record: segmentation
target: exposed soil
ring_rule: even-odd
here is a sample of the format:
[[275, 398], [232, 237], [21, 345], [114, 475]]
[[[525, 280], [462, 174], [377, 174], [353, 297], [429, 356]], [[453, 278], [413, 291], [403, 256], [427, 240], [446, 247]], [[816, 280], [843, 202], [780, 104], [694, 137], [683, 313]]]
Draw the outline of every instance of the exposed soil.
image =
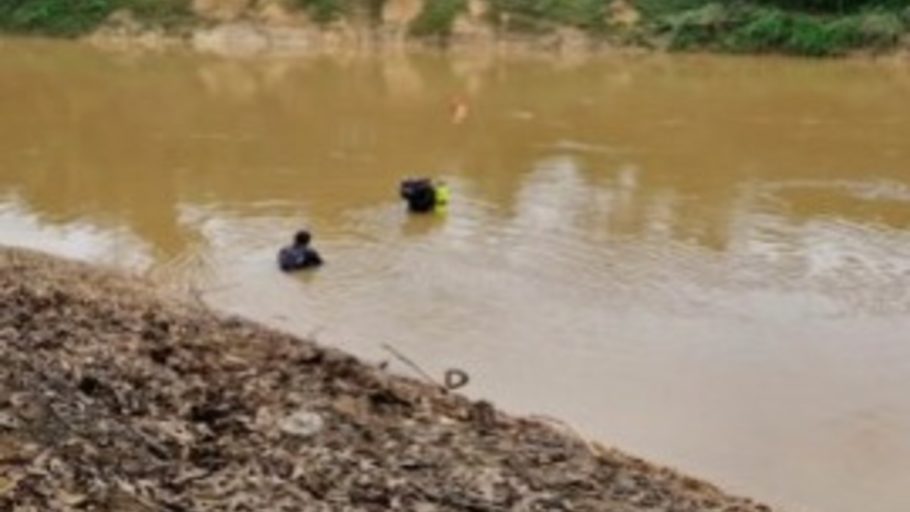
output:
[[387, 374], [348, 355], [171, 297], [137, 278], [29, 252], [0, 247], [0, 511], [320, 511], [324, 510], [503, 511], [706, 511], [747, 512], [771, 510], [749, 500], [730, 497], [710, 485], [580, 439], [556, 427], [503, 414], [486, 402], [474, 402], [430, 385]]
[[[118, 11], [97, 29], [84, 38], [91, 43], [106, 48], [156, 50], [187, 47], [200, 52], [231, 57], [245, 57], [261, 55], [295, 56], [319, 54], [395, 52], [445, 49], [450, 52], [511, 55], [527, 53], [577, 57], [605, 53], [641, 53], [642, 49], [629, 46], [615, 46], [602, 37], [594, 37], [576, 28], [561, 26], [545, 33], [498, 31], [488, 22], [488, 5], [482, 0], [469, 0], [465, 11], [454, 20], [450, 34], [442, 40], [438, 37], [415, 37], [409, 34], [409, 26], [420, 13], [423, 5], [422, 0], [386, 0], [377, 20], [366, 20], [347, 16], [327, 24], [312, 21], [305, 10], [291, 7], [283, 0], [191, 0], [191, 5], [196, 24], [168, 29], [142, 22], [127, 11]], [[619, 0], [609, 13], [616, 23], [625, 26], [637, 23], [637, 12], [630, 5]]]

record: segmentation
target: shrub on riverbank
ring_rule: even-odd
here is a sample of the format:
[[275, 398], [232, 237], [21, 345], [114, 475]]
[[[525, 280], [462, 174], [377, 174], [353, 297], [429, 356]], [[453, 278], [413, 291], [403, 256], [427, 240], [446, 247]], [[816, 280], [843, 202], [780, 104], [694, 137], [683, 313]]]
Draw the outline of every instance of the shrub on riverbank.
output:
[[[645, 30], [656, 40], [668, 48], [678, 50], [705, 49], [738, 53], [782, 53], [810, 56], [824, 56], [839, 55], [854, 49], [884, 49], [894, 46], [908, 29], [908, 21], [900, 1], [879, 3], [863, 2], [838, 4], [831, 0], [767, 1], [750, 3], [685, 0], [662, 2], [658, 0], [641, 0], [640, 5], [646, 20]], [[799, 9], [785, 9], [779, 6], [787, 4], [800, 5]]]
[[505, 30], [532, 33], [540, 33], [567, 26], [581, 29], [598, 36], [607, 36], [624, 43], [663, 47], [673, 50], [706, 50], [737, 53], [780, 53], [809, 56], [826, 56], [839, 55], [855, 49], [881, 50], [895, 46], [910, 27], [910, 0], [625, 0], [640, 16], [639, 23], [631, 27], [613, 23], [610, 12], [610, 2], [601, 0], [488, 0], [489, 10], [493, 23]]
[[141, 24], [170, 27], [188, 21], [193, 18], [188, 0], [1, 0], [0, 5], [0, 30], [17, 33], [34, 33], [55, 36], [76, 36], [90, 32], [95, 29], [114, 12], [120, 10], [129, 10]]

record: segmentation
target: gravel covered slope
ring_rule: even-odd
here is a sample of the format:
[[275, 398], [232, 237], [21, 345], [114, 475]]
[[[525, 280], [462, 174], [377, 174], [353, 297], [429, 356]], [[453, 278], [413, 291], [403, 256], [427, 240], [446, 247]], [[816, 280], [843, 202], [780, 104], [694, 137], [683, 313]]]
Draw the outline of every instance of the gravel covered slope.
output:
[[390, 375], [342, 353], [168, 297], [138, 279], [25, 251], [0, 248], [0, 493], [0, 511], [102, 510], [107, 511], [320, 511], [324, 510], [505, 511], [769, 511], [767, 507], [726, 495], [707, 484], [578, 439], [553, 427], [503, 414], [485, 402], [473, 402], [414, 381]]

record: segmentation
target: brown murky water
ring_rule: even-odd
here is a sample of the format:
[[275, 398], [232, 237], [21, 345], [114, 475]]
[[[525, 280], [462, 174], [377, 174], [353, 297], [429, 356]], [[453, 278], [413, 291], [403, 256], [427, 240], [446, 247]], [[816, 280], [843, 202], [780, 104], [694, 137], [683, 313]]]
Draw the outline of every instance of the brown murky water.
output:
[[[68, 43], [0, 42], [0, 241], [147, 271], [170, 283], [199, 288], [212, 303], [377, 359], [389, 358], [379, 344], [389, 342], [436, 373], [453, 365], [471, 371], [471, 393], [492, 398], [514, 411], [546, 413], [567, 419], [592, 436], [796, 511], [891, 512], [910, 508], [910, 131], [910, 68], [869, 63], [665, 57], [603, 59], [585, 63], [416, 57], [226, 60], [187, 55], [147, 56], [104, 53]], [[446, 215], [409, 219], [396, 198], [396, 181], [407, 173], [434, 173], [449, 179], [455, 199]], [[287, 277], [274, 270], [274, 252], [299, 225], [311, 226], [328, 265], [313, 275]], [[462, 124], [452, 123], [450, 101], [456, 94], [467, 98], [470, 112]]]

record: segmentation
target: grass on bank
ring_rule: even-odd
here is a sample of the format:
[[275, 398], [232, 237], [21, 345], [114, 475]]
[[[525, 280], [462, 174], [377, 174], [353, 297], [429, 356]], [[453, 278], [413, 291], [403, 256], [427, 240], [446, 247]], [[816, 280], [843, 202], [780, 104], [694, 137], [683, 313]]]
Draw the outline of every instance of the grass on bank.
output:
[[655, 20], [652, 25], [655, 33], [664, 38], [668, 48], [682, 50], [704, 48], [731, 52], [754, 53], [776, 52], [812, 56], [825, 56], [842, 54], [851, 49], [864, 48], [882, 49], [895, 45], [907, 28], [903, 19], [897, 14], [884, 11], [873, 11], [841, 16], [811, 14], [785, 11], [774, 7], [760, 7], [748, 5], [725, 6], [718, 3], [711, 3], [699, 8]]
[[910, 0], [625, 0], [641, 14], [641, 22], [633, 28], [610, 25], [610, 0], [487, 0], [492, 22], [503, 30], [531, 33], [544, 33], [560, 27], [575, 27], [596, 36], [608, 36], [619, 41], [678, 50], [704, 50], [737, 53], [779, 53], [817, 57], [840, 55], [855, 49], [883, 50], [894, 47], [910, 29]]
[[895, 46], [910, 27], [910, 12], [907, 1], [890, 0], [849, 2], [845, 0], [826, 0], [730, 2], [691, 0], [639, 0], [638, 5], [645, 19], [644, 29], [653, 39], [674, 50], [704, 49], [737, 53], [780, 53], [809, 56], [828, 56], [839, 55], [855, 49], [881, 50]]
[[194, 17], [188, 0], [0, 0], [0, 31], [16, 33], [31, 33], [52, 36], [74, 37], [90, 32], [98, 27], [114, 12], [120, 10], [129, 10], [140, 23], [150, 26], [174, 27], [191, 21]]

